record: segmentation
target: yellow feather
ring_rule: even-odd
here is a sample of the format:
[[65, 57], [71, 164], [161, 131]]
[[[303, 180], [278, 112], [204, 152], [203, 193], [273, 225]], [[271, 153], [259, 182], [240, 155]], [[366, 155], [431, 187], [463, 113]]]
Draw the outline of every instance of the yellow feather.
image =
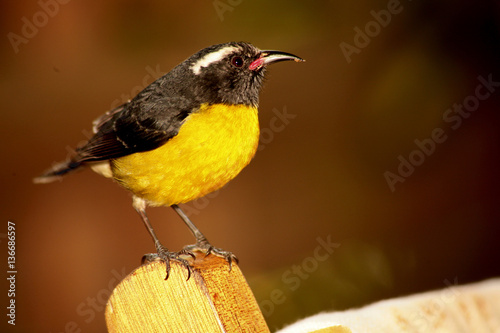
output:
[[221, 104], [209, 105], [203, 104], [199, 111], [187, 117], [178, 134], [162, 146], [150, 151], [133, 154], [110, 161], [113, 175], [118, 182], [137, 196], [146, 200], [150, 205], [158, 206], [184, 203], [203, 196], [222, 187], [239, 173], [250, 161], [254, 155], [258, 146], [259, 132], [257, 109], [249, 106], [239, 105], [225, 105]]

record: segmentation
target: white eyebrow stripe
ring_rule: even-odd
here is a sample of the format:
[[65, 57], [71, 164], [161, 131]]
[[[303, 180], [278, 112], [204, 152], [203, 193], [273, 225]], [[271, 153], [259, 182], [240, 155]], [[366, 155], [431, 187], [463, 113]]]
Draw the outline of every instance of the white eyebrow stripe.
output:
[[211, 64], [220, 60], [227, 56], [229, 54], [239, 50], [239, 48], [234, 46], [227, 46], [215, 52], [208, 53], [197, 61], [190, 67], [194, 74], [198, 75], [200, 72], [202, 67], [207, 67]]

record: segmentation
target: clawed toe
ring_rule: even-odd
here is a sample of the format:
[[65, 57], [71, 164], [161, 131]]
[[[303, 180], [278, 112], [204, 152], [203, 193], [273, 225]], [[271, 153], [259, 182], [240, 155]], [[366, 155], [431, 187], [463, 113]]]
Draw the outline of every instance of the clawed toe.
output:
[[211, 254], [215, 255], [224, 259], [228, 262], [230, 271], [231, 270], [233, 262], [239, 263], [238, 258], [231, 252], [220, 249], [213, 246], [207, 241], [203, 241], [192, 245], [185, 246], [183, 250], [191, 253], [196, 251], [204, 253], [205, 257]]
[[168, 251], [165, 247], [161, 246], [157, 248], [158, 253], [153, 253], [145, 254], [142, 258], [142, 264], [157, 261], [161, 261], [165, 262], [166, 266], [166, 275], [165, 280], [168, 280], [170, 273], [171, 268], [170, 263], [171, 260], [177, 261], [185, 267], [188, 271], [188, 275], [186, 281], [190, 278], [192, 272], [192, 268], [189, 262], [184, 258], [189, 257], [195, 258], [194, 254], [188, 250], [184, 249], [178, 252], [174, 252]]

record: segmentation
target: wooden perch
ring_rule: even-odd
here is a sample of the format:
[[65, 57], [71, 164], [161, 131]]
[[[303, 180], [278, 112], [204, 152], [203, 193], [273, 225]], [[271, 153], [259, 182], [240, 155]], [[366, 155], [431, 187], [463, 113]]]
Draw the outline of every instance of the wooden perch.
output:
[[198, 254], [193, 264], [193, 273], [187, 282], [187, 269], [177, 262], [172, 261], [169, 279], [164, 281], [166, 271], [165, 262], [154, 262], [139, 267], [125, 278], [114, 290], [107, 304], [105, 312], [107, 327], [109, 332], [207, 332], [269, 332], [267, 325], [251, 291], [237, 264], [233, 263], [230, 272], [228, 263], [224, 259], [211, 255], [207, 257], [203, 254]]

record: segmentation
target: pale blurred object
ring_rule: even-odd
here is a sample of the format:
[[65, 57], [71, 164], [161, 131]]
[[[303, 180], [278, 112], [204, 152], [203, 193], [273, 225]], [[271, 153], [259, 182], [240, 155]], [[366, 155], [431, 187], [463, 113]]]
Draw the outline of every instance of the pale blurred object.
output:
[[338, 312], [322, 313], [299, 321], [277, 332], [282, 333], [315, 332], [319, 333], [334, 332], [414, 332], [500, 332], [500, 278], [462, 286], [458, 286], [446, 280], [447, 287], [439, 290], [393, 299], [378, 302], [359, 309]]

